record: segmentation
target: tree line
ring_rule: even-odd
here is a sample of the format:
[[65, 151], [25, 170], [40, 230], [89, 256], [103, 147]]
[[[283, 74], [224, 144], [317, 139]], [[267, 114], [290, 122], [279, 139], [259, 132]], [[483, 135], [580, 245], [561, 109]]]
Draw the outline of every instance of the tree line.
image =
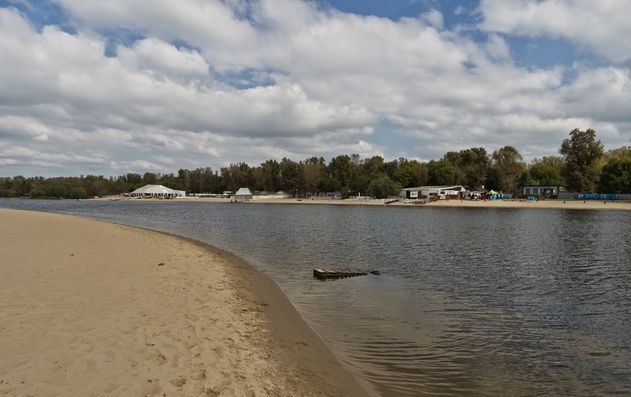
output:
[[20, 176], [0, 178], [0, 197], [65, 198], [85, 198], [125, 193], [147, 184], [159, 184], [191, 193], [220, 193], [246, 187], [254, 191], [278, 192], [285, 191], [297, 196], [309, 193], [338, 192], [344, 197], [360, 194], [377, 197], [396, 196], [402, 188], [427, 185], [463, 185], [475, 189], [492, 189], [513, 194], [518, 193], [519, 185], [540, 185], [566, 186], [569, 191], [584, 192], [631, 193], [631, 147], [622, 147], [605, 152], [593, 129], [582, 130], [574, 129], [562, 143], [559, 151], [561, 155], [538, 158], [526, 164], [518, 150], [512, 146], [505, 146], [490, 153], [482, 146], [446, 153], [441, 159], [424, 162], [402, 158], [386, 162], [380, 155], [363, 159], [357, 154], [336, 156], [327, 162], [323, 157], [313, 157], [297, 162], [287, 158], [266, 161], [257, 166], [251, 166], [244, 162], [233, 163], [216, 171], [210, 168], [180, 169], [177, 174], [133, 173], [110, 178], [92, 175], [76, 177], [26, 177]]

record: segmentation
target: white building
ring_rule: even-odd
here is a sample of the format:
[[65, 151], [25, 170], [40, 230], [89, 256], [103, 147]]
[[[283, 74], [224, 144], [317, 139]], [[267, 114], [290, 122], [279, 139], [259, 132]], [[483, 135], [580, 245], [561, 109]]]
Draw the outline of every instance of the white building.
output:
[[245, 187], [238, 189], [238, 190], [235, 194], [231, 196], [231, 201], [240, 202], [248, 200], [251, 200], [253, 197], [253, 195], [249, 188]]
[[131, 194], [132, 197], [145, 198], [165, 198], [169, 199], [173, 198], [186, 197], [186, 192], [184, 191], [171, 189], [162, 185], [146, 185], [133, 191]]
[[462, 185], [456, 185], [454, 186], [425, 186], [406, 188], [401, 191], [400, 198], [405, 199], [410, 199], [414, 200], [435, 197], [439, 199], [452, 198], [460, 198], [464, 195], [465, 189]]

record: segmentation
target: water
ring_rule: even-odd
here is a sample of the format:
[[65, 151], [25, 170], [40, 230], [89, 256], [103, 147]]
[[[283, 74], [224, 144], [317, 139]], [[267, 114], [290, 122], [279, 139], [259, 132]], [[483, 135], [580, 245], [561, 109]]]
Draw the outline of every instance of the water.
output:
[[[343, 363], [378, 393], [385, 396], [562, 396], [631, 395], [631, 212], [516, 209], [468, 209], [270, 205], [244, 205], [160, 202], [101, 202], [0, 200], [0, 206], [77, 214], [176, 233], [231, 250], [274, 278], [310, 325], [325, 339]], [[312, 278], [311, 268], [331, 266], [381, 270], [382, 275], [321, 282]]]

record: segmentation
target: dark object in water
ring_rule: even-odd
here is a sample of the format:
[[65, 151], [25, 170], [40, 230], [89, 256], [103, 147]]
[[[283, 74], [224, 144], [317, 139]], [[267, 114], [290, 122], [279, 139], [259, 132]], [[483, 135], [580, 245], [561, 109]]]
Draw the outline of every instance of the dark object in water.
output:
[[313, 270], [313, 275], [314, 277], [322, 280], [327, 279], [332, 279], [352, 277], [361, 276], [369, 274], [379, 275], [381, 273], [378, 271], [374, 271], [366, 272], [368, 271], [350, 270], [327, 270], [315, 268]]

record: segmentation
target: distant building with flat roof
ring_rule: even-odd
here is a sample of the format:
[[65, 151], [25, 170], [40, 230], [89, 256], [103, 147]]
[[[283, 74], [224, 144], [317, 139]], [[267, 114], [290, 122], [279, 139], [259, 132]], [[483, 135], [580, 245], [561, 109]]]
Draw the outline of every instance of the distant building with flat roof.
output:
[[554, 199], [558, 198], [559, 194], [566, 191], [564, 186], [541, 186], [529, 185], [525, 185], [520, 188], [521, 196], [534, 196], [544, 198], [550, 198]]
[[436, 197], [441, 199], [448, 198], [461, 198], [466, 190], [462, 185], [454, 185], [452, 186], [425, 186], [405, 188], [400, 193], [400, 198], [405, 199], [412, 199], [412, 200], [425, 198]]

